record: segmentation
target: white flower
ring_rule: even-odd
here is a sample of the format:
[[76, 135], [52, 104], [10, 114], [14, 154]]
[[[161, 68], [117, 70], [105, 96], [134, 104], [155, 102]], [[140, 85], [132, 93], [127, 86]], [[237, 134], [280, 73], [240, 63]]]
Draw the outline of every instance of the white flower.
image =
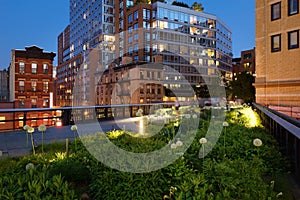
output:
[[31, 169], [34, 169], [34, 164], [32, 163], [28, 163], [25, 168], [26, 168], [27, 171]]
[[225, 127], [229, 126], [228, 122], [224, 121], [223, 124], [224, 128]]
[[214, 117], [216, 116], [212, 116], [212, 119], [216, 118]]
[[29, 133], [33, 133], [34, 132], [34, 128], [32, 127], [28, 127], [30, 128], [26, 131]]
[[192, 117], [195, 119], [197, 118], [197, 115], [195, 114], [194, 113]]
[[176, 142], [176, 146], [179, 147], [183, 145], [183, 142], [179, 140], [179, 141]]
[[206, 138], [202, 138], [199, 140], [200, 144], [204, 144], [207, 143], [207, 139]]
[[188, 119], [192, 117], [191, 116], [190, 114], [186, 114], [185, 117], [186, 118]]
[[42, 124], [38, 127], [38, 131], [42, 132], [46, 131], [47, 128], [46, 127], [44, 124]]
[[174, 143], [171, 144], [171, 149], [176, 149], [177, 147], [178, 146]]
[[28, 125], [26, 125], [22, 128], [26, 131], [29, 131], [27, 130], [31, 127]]
[[253, 145], [258, 147], [261, 146], [262, 146], [262, 141], [259, 139], [257, 138], [253, 140]]
[[281, 192], [276, 195], [277, 198], [283, 195], [283, 193]]
[[72, 131], [76, 131], [77, 130], [77, 126], [76, 125], [72, 125], [71, 128]]

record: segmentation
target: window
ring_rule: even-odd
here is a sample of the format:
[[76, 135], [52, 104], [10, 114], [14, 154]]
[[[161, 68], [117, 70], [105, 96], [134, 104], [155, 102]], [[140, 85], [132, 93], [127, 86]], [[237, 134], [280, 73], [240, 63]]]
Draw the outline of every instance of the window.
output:
[[146, 9], [143, 9], [143, 19], [146, 20], [150, 20], [150, 10]]
[[25, 71], [25, 63], [24, 62], [20, 62], [19, 65], [19, 73], [24, 73]]
[[131, 13], [128, 17], [128, 23], [132, 23], [132, 15]]
[[134, 36], [134, 40], [137, 41], [138, 39], [138, 34], [135, 34]]
[[44, 108], [48, 108], [49, 106], [49, 99], [43, 99], [43, 106]]
[[138, 60], [138, 56], [137, 55], [133, 57], [133, 60], [136, 61]]
[[135, 23], [134, 26], [134, 30], [138, 30], [138, 23]]
[[129, 55], [133, 54], [132, 53], [132, 46], [129, 46], [128, 51]]
[[138, 49], [138, 44], [135, 44], [134, 47], [134, 52], [137, 53], [139, 48]]
[[280, 19], [281, 17], [281, 4], [279, 1], [278, 3], [272, 4], [271, 7], [271, 18], [272, 22], [274, 20]]
[[37, 89], [37, 81], [35, 80], [31, 80], [31, 85], [32, 91], [36, 91]]
[[271, 36], [271, 52], [276, 52], [281, 51], [281, 35], [279, 34], [277, 35]]
[[134, 13], [134, 20], [137, 20], [138, 18], [138, 11], [137, 9]]
[[19, 83], [19, 91], [25, 92], [24, 91], [25, 87], [24, 89], [25, 84], [24, 80], [20, 80]]
[[34, 98], [30, 100], [32, 101], [31, 102], [32, 108], [37, 108], [37, 100], [38, 99]]
[[43, 64], [43, 72], [44, 74], [48, 74], [48, 64]]
[[48, 92], [49, 87], [49, 83], [50, 82], [46, 81], [44, 82], [43, 83], [43, 92]]
[[298, 1], [300, 0], [288, 0], [288, 13], [289, 17], [291, 15], [297, 14], [299, 11], [298, 6], [299, 8]]
[[129, 36], [128, 38], [128, 42], [129, 44], [132, 43], [132, 36]]
[[20, 99], [19, 100], [19, 108], [24, 108], [25, 104], [25, 100], [26, 99], [22, 98]]
[[300, 48], [299, 47], [299, 31], [298, 30], [294, 31], [288, 32], [288, 49]]
[[[0, 121], [5, 120], [6, 120], [5, 116], [0, 116]], [[0, 122], [0, 124], [5, 124], [5, 122]]]
[[128, 28], [128, 32], [131, 33], [132, 33], [132, 26], [129, 26]]
[[36, 74], [37, 72], [37, 64], [36, 63], [32, 63], [32, 74]]

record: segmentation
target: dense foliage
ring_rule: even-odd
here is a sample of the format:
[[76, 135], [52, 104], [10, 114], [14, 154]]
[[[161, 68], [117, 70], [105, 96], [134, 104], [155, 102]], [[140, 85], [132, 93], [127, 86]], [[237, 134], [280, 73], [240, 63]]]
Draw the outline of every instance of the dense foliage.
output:
[[[213, 150], [203, 159], [199, 159], [199, 150], [201, 146], [199, 139], [205, 137], [211, 116], [209, 110], [201, 116], [200, 123], [201, 125], [193, 142], [183, 156], [167, 167], [153, 172], [138, 174], [118, 171], [110, 168], [97, 161], [85, 148], [78, 138], [75, 153], [75, 143], [71, 144], [69, 157], [64, 151], [65, 143], [56, 143], [44, 146], [44, 153], [37, 147], [36, 155], [13, 158], [0, 159], [0, 199], [103, 199], [107, 200], [114, 199], [180, 199], [184, 200], [193, 199], [290, 199], [292, 194], [286, 188], [286, 177], [288, 170], [288, 163], [280, 153], [276, 142], [270, 134], [261, 126], [256, 114], [249, 108], [227, 112], [226, 119], [228, 123]], [[130, 133], [123, 130], [112, 131], [106, 134], [115, 145], [132, 152], [145, 152], [160, 148], [166, 144], [168, 140], [172, 138], [176, 130], [172, 121], [153, 137], [145, 139], [136, 138], [134, 133]], [[263, 142], [262, 146], [254, 146], [252, 141], [257, 138]], [[96, 134], [87, 139], [97, 140]], [[202, 145], [210, 145], [210, 140]]]

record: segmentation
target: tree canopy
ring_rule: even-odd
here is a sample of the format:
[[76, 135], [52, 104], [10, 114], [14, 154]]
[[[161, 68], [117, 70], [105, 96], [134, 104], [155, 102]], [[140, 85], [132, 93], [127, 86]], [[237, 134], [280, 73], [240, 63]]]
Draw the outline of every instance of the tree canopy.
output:
[[175, 1], [171, 3], [173, 4], [171, 5], [174, 5], [182, 7], [190, 8], [188, 5], [188, 4], [181, 2]]
[[237, 80], [231, 81], [229, 85], [229, 91], [234, 99], [235, 98], [243, 99], [245, 103], [252, 103], [255, 99], [255, 88], [252, 84], [254, 83], [255, 78], [250, 74], [249, 74], [245, 71], [246, 72], [242, 72], [236, 76], [237, 78]]
[[197, 2], [194, 2], [191, 8], [193, 10], [201, 12], [205, 9], [204, 8], [202, 4]]

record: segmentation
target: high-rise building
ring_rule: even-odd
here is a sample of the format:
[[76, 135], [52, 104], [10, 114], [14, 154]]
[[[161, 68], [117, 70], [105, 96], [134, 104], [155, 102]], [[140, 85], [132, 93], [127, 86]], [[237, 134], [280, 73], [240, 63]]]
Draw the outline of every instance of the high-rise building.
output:
[[[216, 77], [220, 75], [229, 80], [231, 76], [232, 45], [231, 38], [231, 31], [217, 16], [181, 7], [159, 2], [151, 4], [139, 3], [133, 6], [131, 1], [116, 0], [116, 56], [119, 60], [119, 65], [128, 64], [128, 57], [130, 57], [129, 62], [136, 62], [141, 61], [157, 63], [158, 62], [168, 67], [164, 71], [164, 85], [167, 90], [176, 90], [182, 100], [187, 100], [190, 96], [190, 92], [187, 88], [211, 83], [212, 77]], [[165, 98], [166, 101], [175, 99], [174, 95], [170, 95], [171, 98]], [[169, 92], [166, 92], [167, 97]]]
[[[299, 0], [290, 0], [274, 1], [270, 0], [264, 1], [256, 0], [256, 78], [255, 82], [256, 94], [256, 102], [263, 105], [267, 105], [275, 108], [281, 111], [281, 107], [300, 107], [300, 64], [299, 31], [300, 23]], [[293, 111], [289, 110], [285, 113], [296, 117]]]
[[[48, 108], [52, 107], [53, 103], [53, 61], [56, 54], [52, 52], [45, 52], [40, 48], [36, 46], [32, 46], [30, 47], [26, 47], [25, 50], [12, 50], [11, 60], [9, 68], [9, 89], [10, 101], [14, 102], [14, 108]], [[32, 118], [44, 117], [48, 117], [48, 112], [42, 113], [43, 112], [36, 113], [32, 112], [27, 118], [34, 117]], [[31, 120], [30, 125], [34, 126], [38, 125], [37, 120]], [[15, 116], [15, 118], [24, 118], [23, 114], [20, 114], [20, 116]], [[44, 124], [48, 124], [47, 119], [44, 123]], [[23, 127], [23, 124], [19, 124], [18, 126]]]

